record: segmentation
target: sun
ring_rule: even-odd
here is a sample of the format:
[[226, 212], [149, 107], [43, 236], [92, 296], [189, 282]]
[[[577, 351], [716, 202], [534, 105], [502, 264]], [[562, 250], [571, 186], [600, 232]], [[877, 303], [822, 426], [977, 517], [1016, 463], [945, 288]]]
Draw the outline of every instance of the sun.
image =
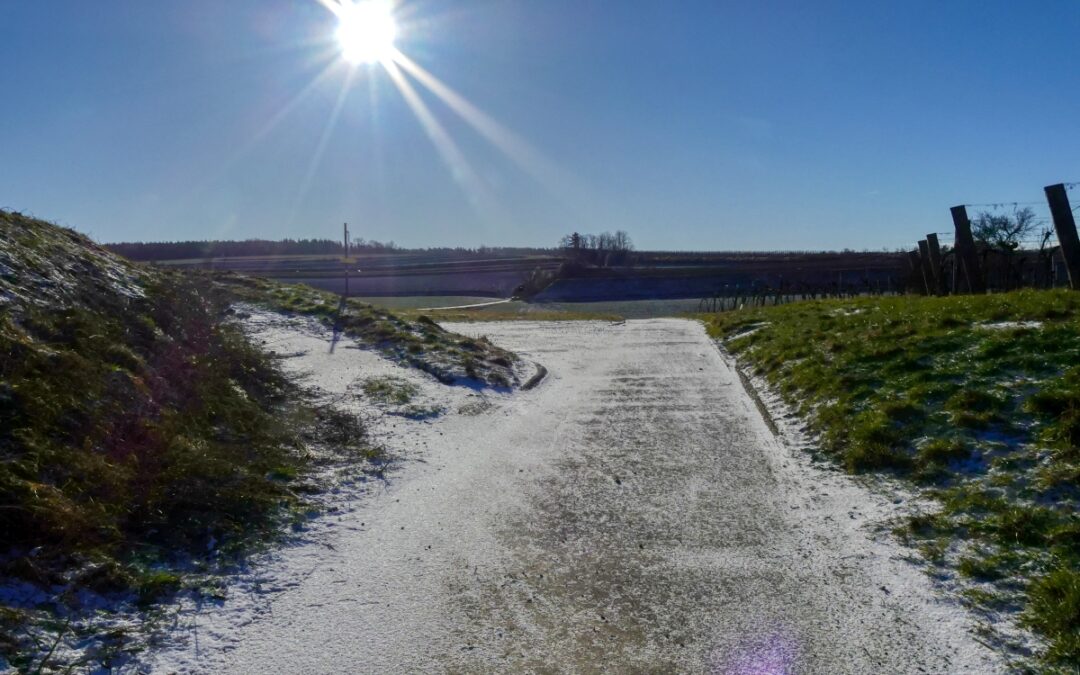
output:
[[391, 57], [395, 49], [394, 42], [397, 37], [398, 29], [393, 13], [393, 4], [388, 0], [363, 0], [359, 2], [344, 0], [341, 4], [338, 13], [339, 23], [336, 34], [343, 58], [353, 64], [384, 62]]

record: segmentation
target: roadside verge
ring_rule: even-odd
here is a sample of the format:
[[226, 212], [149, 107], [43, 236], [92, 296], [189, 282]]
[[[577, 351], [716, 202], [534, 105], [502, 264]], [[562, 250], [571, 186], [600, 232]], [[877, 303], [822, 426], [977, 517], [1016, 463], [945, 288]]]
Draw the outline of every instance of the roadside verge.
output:
[[[920, 554], [931, 576], [985, 619], [983, 638], [1026, 667], [1076, 667], [1080, 659], [1080, 520], [1077, 513], [1080, 407], [1080, 298], [1075, 293], [1029, 291], [993, 296], [941, 298], [883, 298], [799, 303], [776, 308], [756, 308], [708, 317], [710, 332], [735, 359], [752, 383], [777, 420], [794, 414], [812, 440], [812, 453], [851, 472], [883, 480], [917, 497], [904, 501], [916, 509], [897, 509], [902, 518], [894, 533]], [[773, 403], [782, 403], [786, 411], [778, 413]]]

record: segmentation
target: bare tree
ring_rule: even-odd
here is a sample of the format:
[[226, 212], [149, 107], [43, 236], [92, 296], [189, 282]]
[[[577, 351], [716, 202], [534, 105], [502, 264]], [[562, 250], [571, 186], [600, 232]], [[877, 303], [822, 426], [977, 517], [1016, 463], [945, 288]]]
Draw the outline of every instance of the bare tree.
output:
[[1006, 214], [995, 215], [989, 212], [981, 212], [973, 224], [972, 230], [975, 240], [983, 243], [992, 248], [1008, 255], [1018, 249], [1023, 240], [1032, 234], [1036, 226], [1034, 211], [1028, 207], [1020, 209], [1015, 209], [1012, 215]]
[[624, 252], [628, 252], [633, 250], [633, 244], [631, 239], [627, 232], [622, 230], [619, 230], [614, 233], [612, 245], [613, 250]]
[[[628, 233], [622, 230], [614, 232], [604, 232], [597, 234], [585, 234], [579, 235], [575, 233], [563, 236], [559, 242], [559, 248], [579, 248], [587, 250], [625, 252], [633, 251], [633, 243]], [[577, 245], [575, 246], [575, 237], [577, 237]]]
[[[997, 215], [987, 212], [981, 212], [973, 224], [972, 233], [976, 241], [985, 244], [987, 251], [997, 251], [1002, 254], [1004, 270], [1001, 278], [1003, 287], [1007, 290], [1015, 283], [1020, 283], [1022, 271], [1015, 268], [1014, 255], [1025, 239], [1033, 234], [1036, 226], [1034, 211], [1027, 207], [1013, 210], [1012, 215], [1006, 214]], [[986, 251], [982, 257], [986, 265]], [[1022, 267], [1023, 259], [1019, 261]]]

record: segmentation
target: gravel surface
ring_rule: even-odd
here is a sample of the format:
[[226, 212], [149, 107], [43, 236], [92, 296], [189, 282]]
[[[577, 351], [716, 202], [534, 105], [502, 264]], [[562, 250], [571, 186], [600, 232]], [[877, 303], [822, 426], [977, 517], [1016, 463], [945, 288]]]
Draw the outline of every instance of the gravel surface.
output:
[[[940, 673], [998, 672], [1003, 666], [971, 633], [974, 623], [956, 603], [936, 596], [931, 583], [879, 525], [894, 511], [891, 502], [835, 472], [812, 466], [803, 453], [775, 439], [736, 375], [697, 322], [650, 319], [613, 324], [595, 322], [511, 323], [448, 325], [450, 330], [484, 336], [547, 367], [549, 375], [530, 392], [484, 395], [423, 380], [424, 396], [446, 409], [446, 415], [421, 421], [385, 416], [377, 425], [404, 460], [384, 487], [348, 498], [352, 506], [315, 523], [306, 543], [281, 550], [236, 584], [224, 604], [181, 609], [171, 644], [144, 665], [160, 672], [501, 672]], [[256, 331], [285, 358], [286, 366], [332, 394], [349, 392], [378, 365], [369, 351], [326, 348], [328, 336], [265, 319]]]

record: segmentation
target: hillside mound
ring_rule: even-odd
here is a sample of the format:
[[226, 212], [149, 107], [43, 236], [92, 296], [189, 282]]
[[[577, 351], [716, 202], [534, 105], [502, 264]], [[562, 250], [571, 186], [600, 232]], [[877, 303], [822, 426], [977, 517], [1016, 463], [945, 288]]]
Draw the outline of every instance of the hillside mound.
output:
[[129, 636], [102, 629], [94, 608], [148, 603], [187, 584], [191, 570], [229, 559], [280, 531], [281, 521], [305, 506], [303, 494], [318, 490], [313, 473], [317, 460], [362, 463], [378, 458], [359, 419], [321, 401], [281, 374], [278, 361], [252, 344], [235, 315], [237, 302], [258, 303], [280, 311], [309, 314], [333, 324], [360, 346], [430, 373], [442, 381], [479, 387], [515, 385], [514, 357], [485, 341], [450, 334], [429, 321], [410, 322], [360, 303], [344, 303], [313, 290], [240, 277], [166, 271], [129, 262], [71, 230], [13, 212], [0, 211], [0, 533], [0, 670], [48, 671], [60, 656], [42, 645], [94, 642], [96, 653], [120, 653]]
[[95, 307], [118, 298], [129, 299], [143, 297], [147, 274], [139, 267], [111, 253], [73, 230], [59, 227], [15, 213], [0, 211], [0, 308], [20, 313], [30, 306], [56, 309], [75, 306]]

